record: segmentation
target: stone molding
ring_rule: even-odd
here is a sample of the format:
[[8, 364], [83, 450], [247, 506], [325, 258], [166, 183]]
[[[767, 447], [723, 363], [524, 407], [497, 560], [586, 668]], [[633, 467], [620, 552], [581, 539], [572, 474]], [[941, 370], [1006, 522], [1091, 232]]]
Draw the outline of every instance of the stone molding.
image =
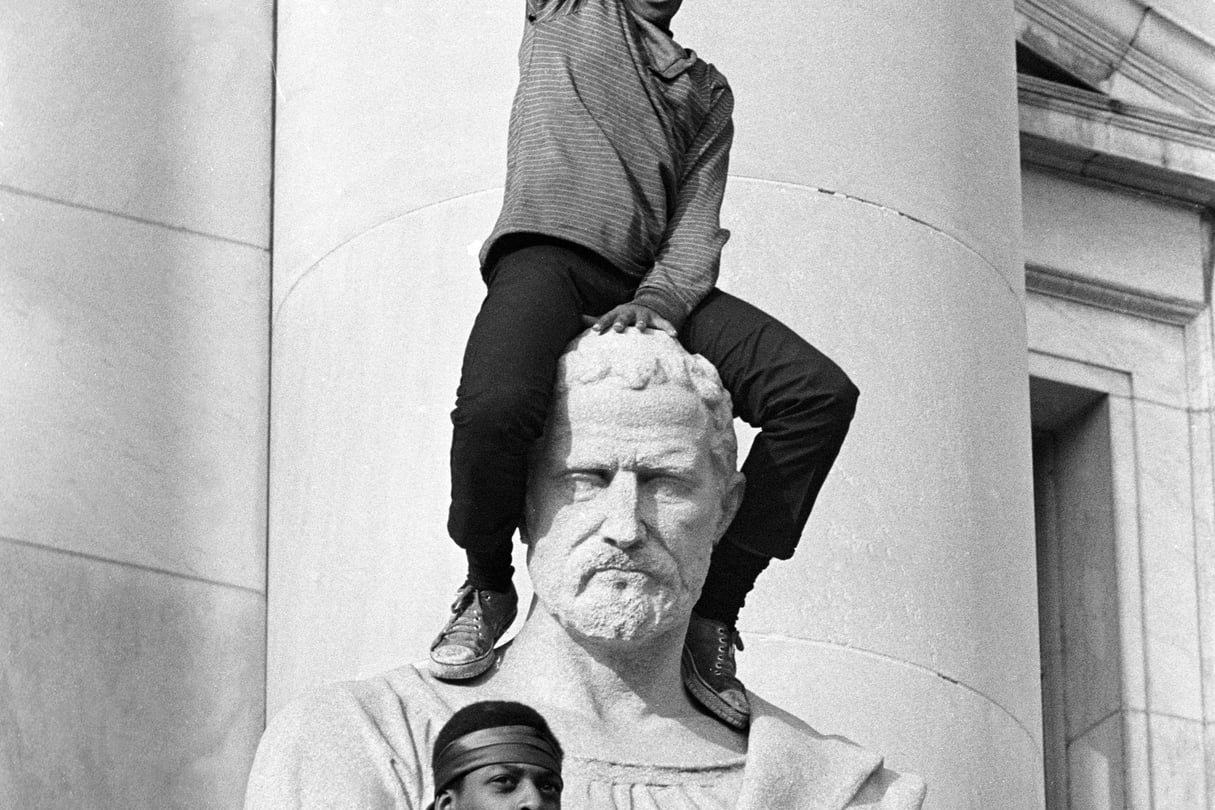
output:
[[1026, 288], [1029, 292], [1076, 302], [1111, 311], [1174, 325], [1186, 326], [1205, 309], [1205, 302], [1155, 294], [1144, 290], [1097, 280], [1047, 266], [1026, 264]]
[[1018, 84], [1023, 162], [1156, 193], [1198, 205], [1215, 205], [1215, 123], [1115, 100], [1107, 96], [1020, 74]]
[[[1016, 0], [1017, 36], [1019, 41], [1051, 58], [1101, 90], [1108, 89], [1115, 76], [1121, 76], [1186, 112], [1205, 118], [1215, 118], [1215, 73], [1208, 69], [1215, 61], [1215, 43], [1165, 12], [1132, 0], [1122, 0], [1121, 14], [1109, 9], [1097, 20], [1063, 0]], [[1120, 32], [1112, 29], [1114, 16], [1137, 20], [1133, 28]]]

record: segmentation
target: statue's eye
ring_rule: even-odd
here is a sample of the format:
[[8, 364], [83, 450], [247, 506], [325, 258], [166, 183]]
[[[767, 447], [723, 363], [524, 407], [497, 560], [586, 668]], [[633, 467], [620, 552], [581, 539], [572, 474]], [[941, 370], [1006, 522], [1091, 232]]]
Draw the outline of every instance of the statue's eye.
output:
[[575, 470], [567, 473], [566, 478], [569, 483], [576, 498], [589, 496], [598, 490], [606, 486], [608, 482], [608, 476], [601, 471], [589, 470]]
[[681, 476], [675, 474], [660, 473], [645, 477], [642, 483], [646, 489], [659, 496], [676, 496], [685, 493], [689, 488], [689, 483]]

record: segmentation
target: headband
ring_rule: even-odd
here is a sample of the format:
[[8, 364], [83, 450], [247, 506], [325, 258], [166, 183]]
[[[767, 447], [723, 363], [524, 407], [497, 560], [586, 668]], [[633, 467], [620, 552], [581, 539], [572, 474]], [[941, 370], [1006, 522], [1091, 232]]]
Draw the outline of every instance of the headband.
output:
[[477, 730], [453, 740], [434, 759], [434, 776], [436, 796], [454, 780], [487, 765], [511, 763], [529, 764], [544, 768], [556, 774], [561, 773], [561, 755], [553, 742], [536, 728], [526, 725], [511, 725]]

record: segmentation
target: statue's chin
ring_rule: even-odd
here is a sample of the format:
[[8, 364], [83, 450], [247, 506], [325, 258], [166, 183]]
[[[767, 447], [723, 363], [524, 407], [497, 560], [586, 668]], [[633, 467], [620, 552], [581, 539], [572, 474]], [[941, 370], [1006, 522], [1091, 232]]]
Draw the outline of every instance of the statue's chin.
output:
[[688, 615], [691, 605], [677, 593], [665, 588], [639, 587], [635, 584], [621, 579], [596, 578], [579, 593], [570, 595], [558, 605], [552, 605], [554, 615], [563, 626], [579, 635], [589, 639], [605, 641], [641, 641], [663, 633], [675, 626]]

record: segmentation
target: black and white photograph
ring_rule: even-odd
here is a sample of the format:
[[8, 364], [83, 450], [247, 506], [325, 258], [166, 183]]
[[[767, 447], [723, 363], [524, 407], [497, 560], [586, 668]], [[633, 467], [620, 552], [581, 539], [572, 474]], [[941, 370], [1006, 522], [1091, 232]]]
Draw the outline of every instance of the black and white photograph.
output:
[[0, 0], [0, 810], [1215, 810], [1215, 1], [1203, 0], [840, 0], [743, 4], [724, 0]]

